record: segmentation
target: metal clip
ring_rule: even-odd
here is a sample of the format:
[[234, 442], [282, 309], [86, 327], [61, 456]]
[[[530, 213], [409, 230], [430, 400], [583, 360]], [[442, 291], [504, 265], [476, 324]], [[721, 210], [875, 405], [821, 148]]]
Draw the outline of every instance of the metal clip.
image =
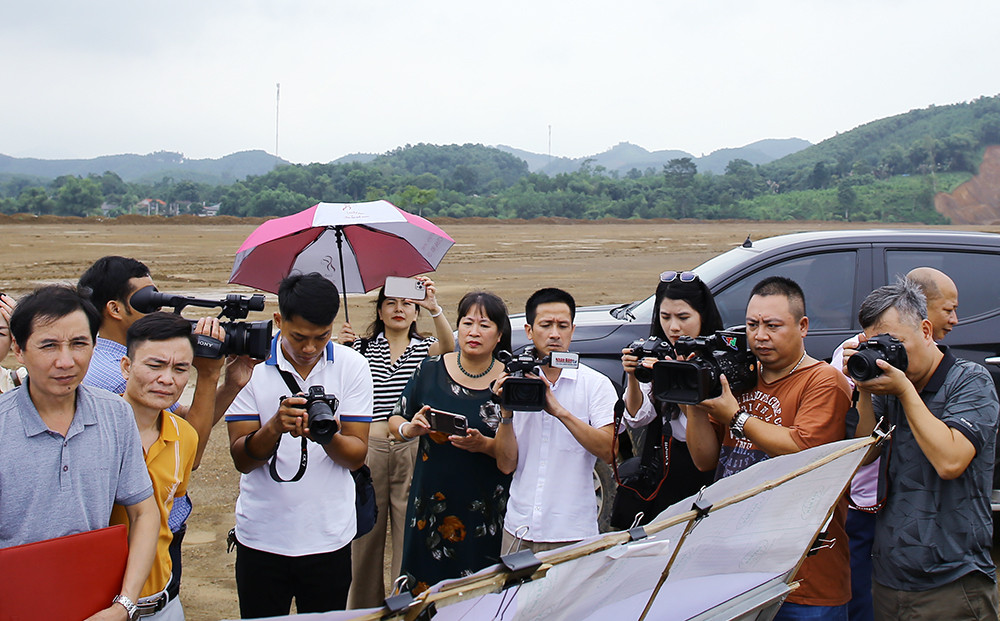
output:
[[644, 512], [640, 511], [636, 515], [630, 527], [627, 532], [629, 533], [631, 541], [636, 541], [647, 538], [647, 534], [642, 526], [639, 525], [644, 516]]
[[408, 581], [406, 575], [401, 575], [394, 581], [392, 590], [390, 596], [384, 600], [384, 606], [388, 613], [393, 614], [398, 613], [407, 608], [412, 604], [415, 598], [408, 591], [403, 591]]
[[876, 447], [881, 447], [894, 431], [896, 427], [895, 425], [889, 425], [888, 429], [884, 429], [883, 424], [887, 421], [884, 417], [879, 420], [872, 432], [872, 437], [877, 438]]
[[824, 532], [820, 532], [806, 556], [813, 556], [823, 549], [831, 549], [835, 546], [836, 540], [835, 538], [827, 538], [828, 534], [825, 530]]
[[523, 525], [514, 530], [514, 540], [509, 547], [506, 553], [508, 555], [519, 549], [525, 535], [530, 531], [530, 527], [527, 525]]

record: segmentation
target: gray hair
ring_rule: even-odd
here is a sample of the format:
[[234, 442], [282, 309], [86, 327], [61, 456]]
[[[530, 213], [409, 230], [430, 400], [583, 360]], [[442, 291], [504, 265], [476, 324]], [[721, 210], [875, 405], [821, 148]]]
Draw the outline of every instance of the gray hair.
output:
[[919, 325], [923, 319], [927, 319], [927, 303], [925, 295], [919, 285], [911, 279], [901, 278], [895, 283], [881, 287], [871, 292], [864, 300], [858, 314], [858, 318], [862, 328], [867, 328], [875, 324], [889, 308], [895, 308], [901, 319], [913, 325]]

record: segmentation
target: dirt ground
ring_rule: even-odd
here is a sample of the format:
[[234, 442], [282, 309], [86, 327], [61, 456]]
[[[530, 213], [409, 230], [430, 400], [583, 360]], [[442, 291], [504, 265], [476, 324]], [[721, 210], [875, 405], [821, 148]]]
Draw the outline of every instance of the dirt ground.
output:
[[[796, 231], [841, 228], [866, 228], [863, 224], [796, 222], [586, 222], [470, 223], [450, 221], [439, 223], [457, 241], [433, 277], [439, 287], [439, 300], [453, 321], [457, 300], [468, 290], [483, 288], [503, 296], [513, 312], [523, 312], [523, 300], [539, 286], [559, 286], [573, 293], [579, 305], [625, 302], [645, 297], [653, 291], [658, 273], [666, 269], [687, 269], [744, 241], [748, 234], [755, 239]], [[249, 292], [243, 287], [227, 285], [234, 253], [255, 224], [214, 225], [147, 223], [104, 223], [75, 220], [58, 223], [15, 223], [0, 220], [0, 291], [19, 296], [44, 283], [73, 282], [95, 259], [110, 254], [130, 255], [147, 263], [160, 291], [219, 299], [229, 292]], [[195, 507], [184, 543], [183, 604], [191, 621], [239, 617], [233, 571], [234, 556], [225, 552], [225, 536], [233, 524], [234, 503], [238, 492], [238, 475], [229, 458], [225, 428], [216, 426], [200, 469], [194, 473], [190, 489]], [[355, 327], [365, 327], [372, 317], [373, 295], [351, 295], [349, 309]], [[1000, 232], [1000, 226], [965, 226], [956, 228]], [[268, 294], [268, 314], [276, 308], [276, 296]], [[200, 316], [196, 308], [186, 316]], [[15, 364], [11, 354], [4, 364]], [[261, 313], [250, 320], [266, 318]]]

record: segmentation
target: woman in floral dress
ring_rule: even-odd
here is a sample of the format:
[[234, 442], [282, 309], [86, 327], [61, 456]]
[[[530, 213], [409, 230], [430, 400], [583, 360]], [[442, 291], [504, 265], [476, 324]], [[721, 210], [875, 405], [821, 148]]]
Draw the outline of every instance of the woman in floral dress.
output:
[[[500, 422], [499, 409], [491, 400], [490, 384], [502, 374], [503, 364], [495, 359], [496, 352], [510, 349], [510, 327], [506, 306], [500, 298], [490, 293], [474, 292], [463, 297], [458, 308], [458, 351], [425, 359], [405, 388], [390, 420], [390, 428], [399, 439], [407, 441], [419, 438], [420, 445], [408, 502], [401, 574], [408, 575], [410, 589], [419, 592], [440, 581], [468, 575], [499, 561], [502, 530], [510, 479], [497, 468], [493, 444], [496, 430]], [[431, 407], [467, 417], [468, 436], [449, 436], [431, 431], [426, 414]]]

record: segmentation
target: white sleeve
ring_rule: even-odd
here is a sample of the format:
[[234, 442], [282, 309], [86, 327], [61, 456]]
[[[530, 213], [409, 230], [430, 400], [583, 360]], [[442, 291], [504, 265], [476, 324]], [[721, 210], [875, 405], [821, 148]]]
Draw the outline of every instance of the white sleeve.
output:
[[649, 396], [651, 388], [650, 383], [640, 383], [639, 385], [642, 398], [642, 402], [640, 407], [634, 415], [630, 415], [626, 409], [624, 413], [624, 420], [631, 428], [638, 428], [648, 424], [655, 418], [656, 412], [652, 402]]

